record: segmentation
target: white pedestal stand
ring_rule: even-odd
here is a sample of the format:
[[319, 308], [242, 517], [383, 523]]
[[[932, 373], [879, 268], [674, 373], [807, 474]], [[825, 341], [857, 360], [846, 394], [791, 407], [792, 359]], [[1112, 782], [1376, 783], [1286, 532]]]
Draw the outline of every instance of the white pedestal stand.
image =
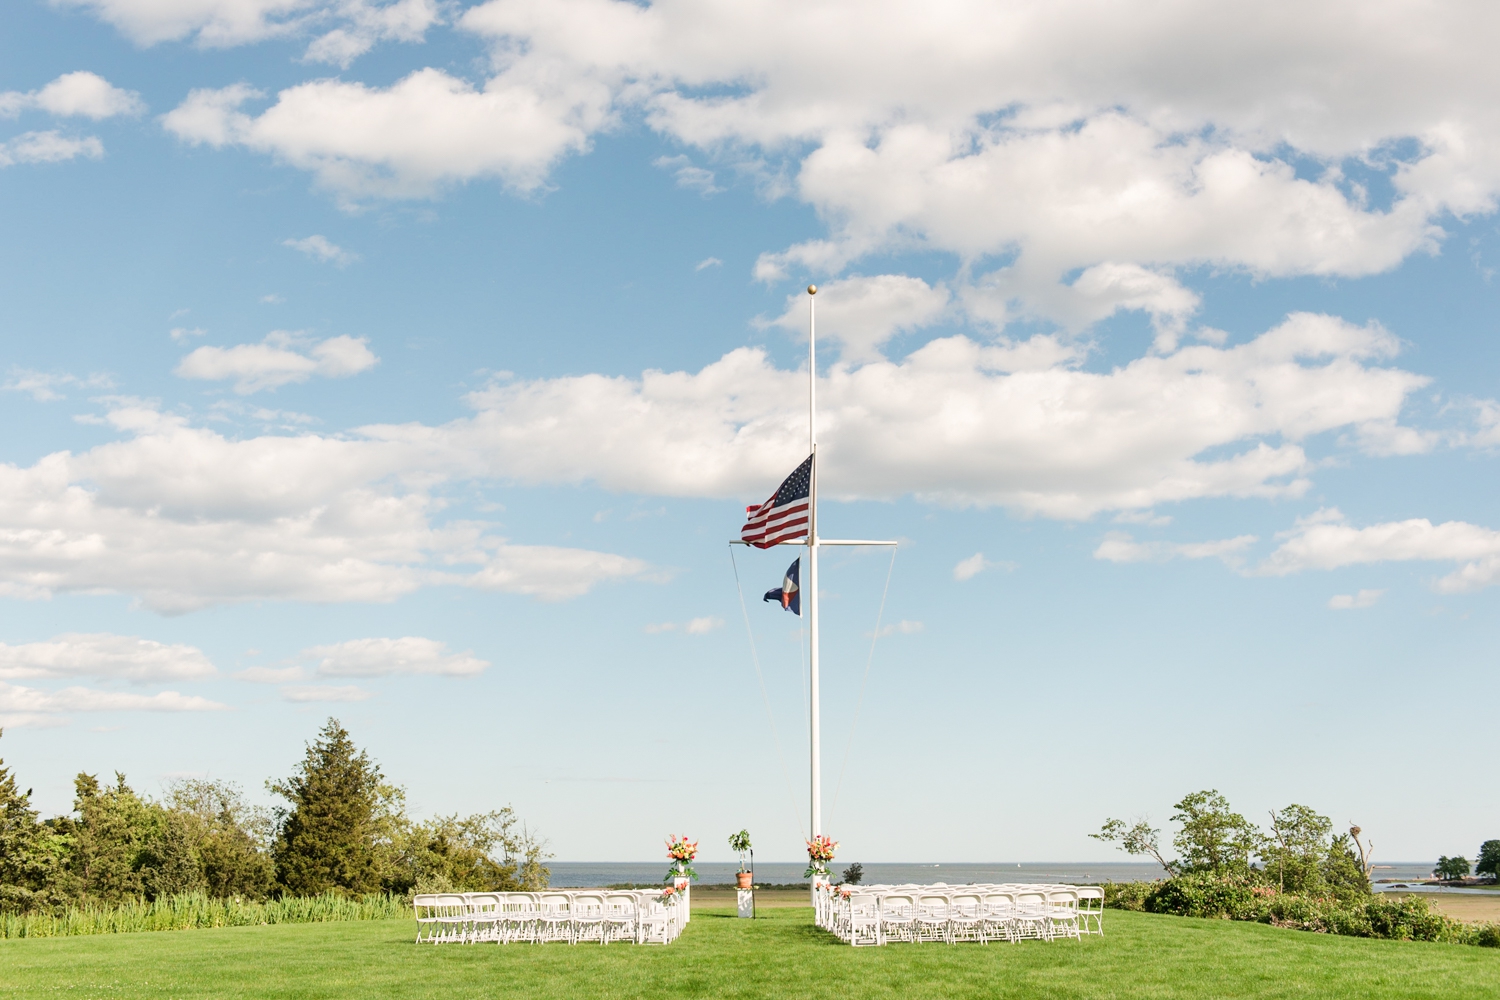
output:
[[754, 918], [754, 889], [737, 889], [737, 910], [739, 918]]
[[676, 904], [680, 911], [679, 921], [682, 926], [691, 920], [690, 887], [690, 879], [683, 877], [678, 877], [673, 880], [674, 886], [680, 894], [680, 901]]

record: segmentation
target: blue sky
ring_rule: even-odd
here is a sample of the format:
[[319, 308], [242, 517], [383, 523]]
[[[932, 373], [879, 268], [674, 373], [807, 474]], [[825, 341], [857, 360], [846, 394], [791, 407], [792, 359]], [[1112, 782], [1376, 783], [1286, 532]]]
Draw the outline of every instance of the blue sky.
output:
[[1465, 853], [1496, 833], [1494, 811], [1458, 788], [1481, 780], [1494, 671], [1500, 523], [1493, 487], [1500, 421], [1494, 329], [1500, 160], [1483, 12], [1397, 2], [1366, 16], [1356, 4], [1051, 4], [1031, 15], [984, 5], [308, 0], [24, 0], [0, 37], [0, 449], [0, 753], [48, 813], [67, 809], [74, 773], [120, 770], [146, 792], [186, 774], [237, 780], [258, 798], [330, 713], [342, 719], [424, 814], [512, 806], [568, 860], [651, 860], [666, 832], [687, 832], [719, 859], [729, 832], [749, 827], [764, 858], [795, 859], [806, 822], [806, 725], [796, 620], [759, 602], [795, 553], [737, 553], [767, 692], [763, 703], [725, 541], [805, 453], [805, 295], [818, 282], [825, 530], [835, 536], [900, 538], [880, 637], [869, 653], [889, 555], [844, 551], [825, 558], [825, 824], [849, 860], [1082, 860], [1112, 856], [1086, 835], [1109, 816], [1165, 818], [1182, 793], [1216, 786], [1252, 819], [1294, 801], [1365, 827], [1385, 860]]

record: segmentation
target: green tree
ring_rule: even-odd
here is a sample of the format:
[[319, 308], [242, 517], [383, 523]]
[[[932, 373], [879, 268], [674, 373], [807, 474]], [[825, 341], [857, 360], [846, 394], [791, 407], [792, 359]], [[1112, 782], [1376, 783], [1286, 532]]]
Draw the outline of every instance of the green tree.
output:
[[1487, 840], [1480, 847], [1474, 867], [1475, 874], [1485, 875], [1500, 878], [1500, 840]]
[[1303, 805], [1294, 804], [1270, 813], [1271, 836], [1263, 839], [1258, 851], [1263, 862], [1266, 878], [1284, 892], [1319, 894], [1325, 880], [1325, 868], [1328, 861], [1332, 826], [1330, 819]]
[[382, 887], [393, 893], [460, 891], [529, 891], [545, 888], [549, 880], [545, 844], [523, 827], [509, 807], [498, 811], [461, 818], [456, 815], [414, 823], [402, 815], [396, 824], [390, 844], [391, 852]]
[[207, 882], [199, 855], [194, 845], [192, 833], [185, 818], [169, 812], [163, 822], [159, 836], [150, 841], [140, 854], [140, 867], [143, 887], [147, 896], [152, 899], [188, 893], [201, 892], [207, 890]]
[[348, 733], [336, 719], [330, 718], [308, 750], [296, 773], [282, 781], [269, 787], [291, 805], [282, 816], [273, 850], [277, 883], [290, 895], [311, 895], [333, 891], [357, 895], [381, 888], [381, 860], [378, 839], [381, 780], [380, 770], [364, 751], [357, 750]]
[[1462, 879], [1470, 873], [1470, 864], [1468, 860], [1461, 856], [1454, 857], [1440, 856], [1437, 866], [1434, 870], [1434, 874], [1440, 879], [1447, 880]]
[[74, 815], [50, 821], [54, 831], [66, 839], [66, 891], [83, 901], [112, 904], [148, 894], [144, 870], [154, 857], [152, 852], [165, 831], [166, 813], [161, 807], [144, 801], [129, 788], [125, 776], [117, 771], [115, 786], [102, 786], [95, 776], [80, 772], [75, 781]]
[[0, 912], [16, 912], [53, 905], [63, 901], [54, 894], [61, 867], [62, 845], [38, 819], [37, 813], [30, 805], [31, 790], [20, 792], [10, 771], [0, 758]]
[[1159, 841], [1160, 831], [1151, 827], [1148, 820], [1139, 820], [1130, 826], [1120, 819], [1109, 818], [1105, 821], [1099, 833], [1088, 835], [1094, 839], [1118, 843], [1121, 849], [1133, 856], [1146, 856], [1152, 858], [1170, 877], [1179, 874], [1176, 862], [1167, 860], [1161, 853]]
[[218, 898], [240, 897], [259, 900], [270, 896], [275, 886], [275, 871], [269, 847], [272, 836], [272, 821], [268, 811], [246, 805], [239, 787], [228, 782], [192, 779], [175, 782], [168, 788], [167, 806], [183, 825], [201, 865], [206, 892]]
[[1323, 878], [1327, 888], [1335, 897], [1343, 901], [1350, 902], [1369, 896], [1372, 890], [1365, 864], [1356, 852], [1354, 842], [1350, 835], [1340, 834], [1333, 838], [1328, 848], [1322, 867]]
[[1263, 840], [1259, 830], [1241, 815], [1232, 811], [1226, 798], [1214, 789], [1188, 794], [1173, 807], [1177, 810], [1170, 818], [1181, 826], [1173, 841], [1179, 856], [1179, 865], [1183, 871], [1205, 871], [1221, 874], [1232, 871], [1248, 871], [1250, 856], [1262, 846]]

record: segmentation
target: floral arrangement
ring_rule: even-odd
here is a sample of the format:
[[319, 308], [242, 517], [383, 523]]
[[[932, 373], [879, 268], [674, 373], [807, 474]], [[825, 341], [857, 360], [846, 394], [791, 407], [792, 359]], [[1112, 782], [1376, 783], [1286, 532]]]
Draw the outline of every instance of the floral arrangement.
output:
[[840, 897], [847, 900], [851, 897], [853, 889], [847, 885], [842, 885], [838, 887], [838, 892]]
[[659, 898], [660, 903], [665, 906], [674, 906], [682, 894], [673, 886], [668, 886], [663, 889]]
[[677, 878], [697, 879], [697, 874], [690, 864], [696, 857], [698, 846], [696, 841], [689, 841], [685, 835], [669, 835], [666, 840], [668, 859], [674, 863], [663, 881], [670, 881]]
[[813, 839], [806, 841], [809, 860], [809, 866], [804, 874], [804, 878], [826, 878], [828, 870], [828, 863], [834, 859], [835, 853], [840, 845], [825, 835], [817, 835]]

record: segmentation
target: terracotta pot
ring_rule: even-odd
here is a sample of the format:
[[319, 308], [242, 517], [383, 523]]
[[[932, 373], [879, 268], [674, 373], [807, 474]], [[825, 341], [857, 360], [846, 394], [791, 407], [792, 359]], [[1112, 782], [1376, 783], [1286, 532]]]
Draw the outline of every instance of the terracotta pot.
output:
[[737, 888], [742, 889], [748, 889], [752, 887], [753, 872], [739, 872], [736, 874]]

